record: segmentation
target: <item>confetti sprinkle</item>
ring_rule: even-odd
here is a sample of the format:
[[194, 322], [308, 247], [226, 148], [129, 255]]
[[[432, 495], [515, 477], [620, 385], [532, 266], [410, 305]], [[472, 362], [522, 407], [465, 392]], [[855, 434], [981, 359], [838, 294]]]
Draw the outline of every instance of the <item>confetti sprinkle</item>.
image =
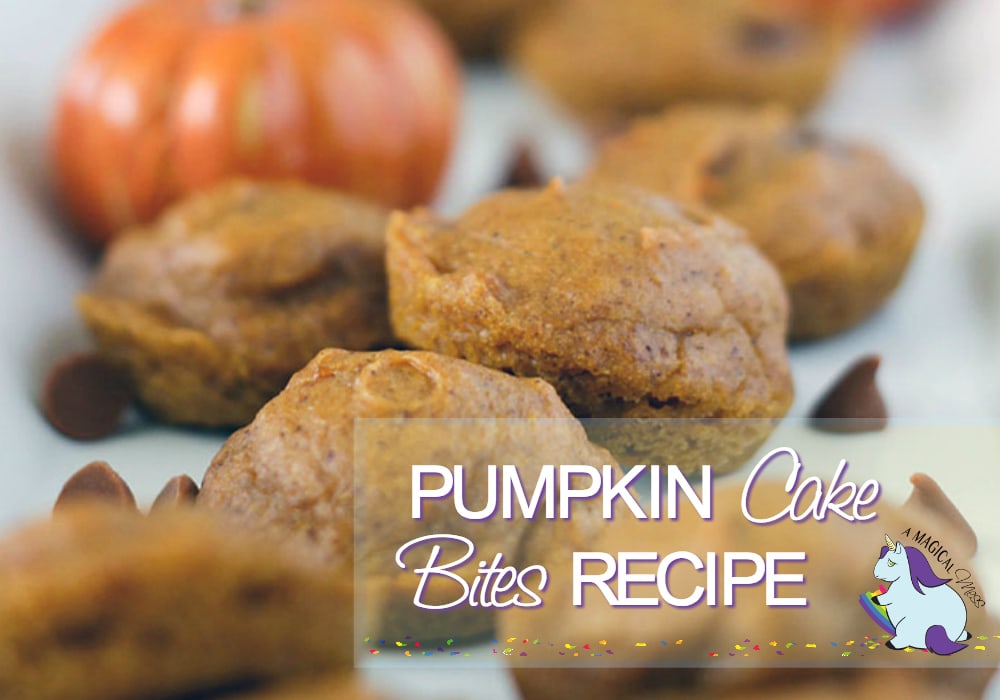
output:
[[396, 641], [395, 643], [397, 647], [405, 647], [408, 646], [404, 643], [400, 641]]
[[817, 645], [814, 643], [807, 643], [805, 646], [806, 648], [813, 649], [817, 648]]
[[977, 638], [977, 639], [985, 641], [986, 640], [989, 638], [987, 635], [979, 635]]
[[564, 643], [564, 648], [568, 650], [572, 650], [576, 648], [576, 646], [568, 643]]
[[676, 645], [680, 645], [683, 644], [684, 639], [678, 639], [675, 643]]
[[369, 652], [373, 655], [377, 655], [381, 652], [379, 650], [375, 649], [370, 649]]
[[509, 637], [511, 638], [507, 638], [506, 641], [508, 643], [512, 643], [516, 641], [516, 637]]
[[503, 649], [502, 653], [507, 656], [511, 656], [513, 653], [513, 648], [509, 647]]
[[454, 643], [454, 639], [452, 638], [450, 638], [446, 640], [446, 645], [449, 646], [453, 645]]
[[368, 636], [366, 636], [363, 641], [366, 643], [368, 643], [370, 641], [370, 637]]
[[777, 641], [770, 641], [768, 646], [775, 647], [778, 645]]
[[636, 642], [635, 645], [635, 647], [646, 647], [648, 643], [644, 642]]
[[607, 644], [607, 640], [605, 639], [603, 639], [598, 642], [603, 646], [606, 646]]
[[984, 651], [986, 650], [986, 647], [983, 645], [978, 645], [974, 647], [975, 650]]
[[408, 650], [407, 650], [403, 653], [405, 653], [405, 656], [409, 657], [411, 656], [411, 652]]
[[760, 647], [759, 645], [755, 645], [753, 648], [753, 651], [760, 651]]
[[843, 651], [841, 654], [842, 657], [848, 657], [851, 655], [851, 651]]
[[734, 647], [736, 650], [741, 651], [745, 649], [746, 647], [739, 644], [735, 644]]

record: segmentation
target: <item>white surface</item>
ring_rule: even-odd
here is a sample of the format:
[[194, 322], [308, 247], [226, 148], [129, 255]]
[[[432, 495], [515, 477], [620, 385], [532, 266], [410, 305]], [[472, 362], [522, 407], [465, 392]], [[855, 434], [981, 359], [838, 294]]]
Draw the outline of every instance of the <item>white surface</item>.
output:
[[[851, 60], [816, 119], [834, 131], [862, 136], [883, 146], [918, 182], [928, 203], [929, 222], [909, 277], [889, 305], [870, 322], [835, 339], [792, 350], [798, 397], [792, 415], [803, 415], [834, 374], [862, 353], [877, 352], [885, 358], [879, 379], [894, 419], [909, 418], [932, 423], [1000, 423], [1000, 374], [995, 347], [1000, 336], [1000, 180], [1000, 83], [1000, 4], [992, 0], [949, 0], [935, 21], [870, 40]], [[73, 313], [72, 297], [89, 275], [89, 266], [64, 231], [48, 191], [44, 144], [58, 73], [72, 50], [118, 0], [0, 0], [0, 446], [0, 528], [47, 510], [66, 476], [91, 459], [107, 459], [127, 478], [142, 501], [149, 501], [168, 477], [183, 471], [200, 478], [221, 437], [147, 426], [99, 443], [81, 444], [62, 439], [39, 417], [34, 398], [49, 360], [86, 342]], [[456, 212], [500, 181], [512, 143], [525, 137], [539, 144], [550, 174], [572, 175], [586, 160], [579, 137], [540, 101], [496, 71], [482, 71], [468, 86], [463, 131], [452, 173], [441, 200], [442, 210]], [[982, 544], [979, 562], [994, 593], [1000, 589], [1000, 536], [992, 526], [990, 504], [996, 497], [994, 465], [988, 462], [932, 472], [978, 526]], [[482, 699], [512, 697], [509, 683], [499, 670], [466, 678], [440, 672], [383, 677], [383, 682], [404, 687], [408, 697], [448, 697], [447, 688], [475, 687]], [[985, 480], [972, 487], [975, 474]]]

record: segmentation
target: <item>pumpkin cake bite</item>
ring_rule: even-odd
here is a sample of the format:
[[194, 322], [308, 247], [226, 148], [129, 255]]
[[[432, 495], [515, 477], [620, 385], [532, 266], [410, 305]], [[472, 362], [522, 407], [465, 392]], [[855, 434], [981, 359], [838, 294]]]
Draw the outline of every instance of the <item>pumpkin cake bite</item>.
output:
[[133, 700], [137, 698], [215, 697], [213, 691], [331, 671], [348, 672], [353, 660], [350, 571], [336, 571], [307, 556], [281, 549], [270, 540], [235, 527], [212, 514], [189, 508], [159, 512], [153, 518], [91, 501], [61, 508], [53, 518], [10, 532], [0, 542], [0, 696], [8, 700]]
[[623, 182], [708, 207], [746, 228], [753, 242], [777, 267], [789, 292], [792, 310], [791, 337], [806, 340], [831, 335], [859, 323], [882, 305], [900, 283], [916, 245], [925, 216], [919, 192], [875, 148], [818, 134], [780, 106], [684, 105], [654, 117], [637, 120], [626, 132], [603, 143], [587, 176], [589, 180]]
[[632, 0], [623, 3], [606, 0], [575, 0], [553, 3], [526, 22], [512, 40], [511, 57], [518, 68], [567, 107], [599, 125], [687, 100], [710, 99], [752, 102], [779, 101], [803, 111], [823, 93], [849, 32], [836, 17], [819, 19], [788, 4], [769, 0]]
[[[403, 547], [419, 538], [450, 533], [440, 543], [442, 562], [456, 562], [468, 552], [457, 536], [474, 542], [476, 555], [450, 569], [470, 585], [478, 578], [477, 564], [503, 553], [505, 565], [522, 568], [550, 549], [571, 552], [599, 529], [601, 504], [593, 500], [574, 505], [572, 520], [527, 519], [519, 513], [501, 519], [500, 509], [476, 519], [459, 516], [452, 494], [461, 494], [469, 508], [482, 509], [499, 490], [488, 480], [488, 464], [516, 464], [523, 482], [534, 483], [546, 464], [614, 465], [609, 453], [593, 445], [552, 388], [542, 380], [517, 378], [454, 358], [423, 352], [355, 353], [326, 349], [292, 378], [285, 390], [262, 408], [252, 423], [233, 434], [210, 464], [196, 506], [220, 512], [243, 526], [261, 528], [290, 548], [309, 551], [335, 567], [355, 565], [359, 606], [366, 624], [357, 634], [378, 639], [440, 639], [481, 636], [492, 629], [495, 607], [460, 605], [456, 609], [420, 610], [413, 602], [418, 595], [425, 604], [446, 606], [463, 595], [461, 588], [444, 576], [433, 576], [424, 591], [413, 569], [426, 564], [430, 544]], [[420, 517], [413, 516], [415, 465], [439, 465], [456, 474], [451, 492], [421, 501]], [[418, 476], [423, 489], [441, 488], [442, 475]], [[465, 466], [461, 483], [455, 465]], [[396, 565], [397, 555], [408, 567]]]
[[[502, 191], [481, 201], [454, 222], [425, 211], [393, 214], [387, 240], [391, 314], [395, 332], [407, 343], [525, 376], [536, 376], [551, 382], [575, 415], [583, 418], [620, 420], [591, 424], [592, 437], [609, 448], [622, 463], [676, 463], [686, 470], [699, 469], [707, 457], [718, 470], [735, 469], [772, 428], [771, 420], [784, 416], [794, 394], [786, 353], [787, 299], [776, 271], [750, 243], [744, 232], [710, 213], [631, 188], [612, 184], [566, 186], [556, 180], [547, 189]], [[751, 419], [720, 427], [696, 419]], [[694, 419], [667, 425], [640, 419]]]
[[238, 180], [215, 188], [170, 209], [155, 225], [131, 231], [109, 247], [92, 287], [78, 297], [78, 307], [105, 357], [128, 372], [139, 401], [156, 417], [167, 422], [212, 426], [244, 425], [319, 349], [331, 346], [362, 350], [391, 344], [385, 297], [384, 232], [387, 213], [379, 207], [354, 198], [299, 184], [261, 184]]

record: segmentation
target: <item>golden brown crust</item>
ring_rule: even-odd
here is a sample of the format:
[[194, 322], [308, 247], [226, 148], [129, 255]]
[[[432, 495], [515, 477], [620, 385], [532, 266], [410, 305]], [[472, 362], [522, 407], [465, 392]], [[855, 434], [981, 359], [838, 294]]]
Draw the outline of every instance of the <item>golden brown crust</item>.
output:
[[353, 647], [351, 582], [341, 583], [336, 573], [279, 551], [267, 542], [224, 525], [207, 514], [183, 508], [147, 518], [100, 506], [83, 505], [61, 511], [57, 518], [9, 534], [0, 547], [0, 696], [11, 699], [130, 700], [137, 697], [169, 697], [241, 683], [350, 666]]
[[660, 109], [668, 104], [689, 100], [712, 99], [752, 102], [779, 101], [801, 110], [811, 105], [823, 91], [849, 34], [839, 21], [820, 21], [776, 3], [756, 0], [632, 0], [622, 3], [601, 0], [577, 0], [554, 3], [532, 20], [513, 38], [512, 55], [517, 66], [569, 107], [599, 121]]
[[689, 105], [672, 109], [656, 117], [637, 120], [627, 132], [604, 143], [587, 178], [596, 181], [620, 181], [709, 207], [747, 229], [752, 240], [778, 268], [789, 291], [792, 308], [791, 337], [798, 339], [820, 338], [852, 326], [880, 307], [902, 279], [923, 224], [923, 207], [918, 192], [873, 148], [826, 139], [796, 123], [791, 113], [777, 106], [757, 108], [716, 105]]
[[709, 214], [622, 186], [563, 186], [556, 182], [545, 190], [500, 192], [482, 201], [453, 223], [424, 212], [393, 215], [387, 236], [391, 315], [396, 333], [408, 343], [526, 376], [539, 376], [553, 384], [576, 416], [608, 418], [770, 418], [783, 416], [793, 396], [785, 345], [787, 302], [776, 272], [750, 245], [742, 231]]
[[258, 408], [321, 348], [330, 346], [363, 349], [385, 345], [391, 341], [385, 305], [383, 258], [385, 211], [359, 200], [303, 185], [231, 182], [169, 210], [154, 227], [133, 231], [111, 245], [92, 289], [79, 297], [79, 308], [105, 354], [129, 369], [143, 403], [165, 421], [215, 426], [241, 425], [250, 420]]
[[[424, 639], [440, 636], [482, 634], [492, 626], [492, 611], [469, 607], [420, 617], [412, 602], [417, 577], [394, 566], [395, 549], [416, 537], [444, 533], [468, 536], [488, 559], [503, 552], [511, 562], [538, 537], [551, 547], [557, 536], [545, 521], [476, 522], [459, 518], [450, 500], [428, 503], [422, 521], [411, 518], [411, 464], [468, 465], [474, 469], [468, 489], [470, 503], [485, 504], [487, 484], [481, 473], [490, 463], [517, 463], [529, 484], [543, 464], [571, 460], [594, 465], [612, 463], [609, 454], [593, 446], [549, 385], [539, 379], [521, 379], [452, 358], [421, 352], [352, 353], [327, 349], [293, 377], [286, 389], [260, 410], [254, 421], [231, 437], [210, 465], [197, 506], [220, 510], [241, 523], [262, 527], [294, 546], [313, 551], [330, 563], [361, 562], [371, 634], [399, 640], [408, 634]], [[355, 532], [355, 490], [364, 497], [357, 516], [362, 527]], [[479, 558], [461, 570], [471, 581]], [[462, 549], [445, 545], [446, 558]], [[585, 511], [574, 523], [589, 526]], [[477, 419], [482, 423], [425, 419]], [[391, 419], [362, 424], [354, 419]], [[430, 590], [431, 597], [449, 592]]]

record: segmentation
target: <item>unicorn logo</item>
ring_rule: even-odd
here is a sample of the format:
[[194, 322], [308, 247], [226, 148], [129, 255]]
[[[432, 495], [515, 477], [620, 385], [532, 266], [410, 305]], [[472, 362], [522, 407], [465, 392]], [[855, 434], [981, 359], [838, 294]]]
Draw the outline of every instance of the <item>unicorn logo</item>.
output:
[[885, 645], [892, 649], [926, 649], [936, 654], [949, 655], [964, 649], [967, 645], [957, 643], [969, 639], [970, 635], [966, 629], [967, 611], [961, 596], [947, 584], [951, 579], [937, 578], [923, 553], [917, 548], [896, 543], [887, 535], [874, 569], [874, 577], [890, 584], [888, 589], [871, 598], [871, 602], [884, 608], [894, 635]]

